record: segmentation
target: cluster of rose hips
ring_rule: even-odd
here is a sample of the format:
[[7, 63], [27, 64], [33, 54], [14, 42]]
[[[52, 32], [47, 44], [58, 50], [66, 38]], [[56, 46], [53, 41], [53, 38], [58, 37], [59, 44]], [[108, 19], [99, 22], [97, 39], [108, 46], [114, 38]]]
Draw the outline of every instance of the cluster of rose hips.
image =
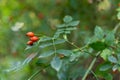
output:
[[35, 43], [33, 42], [37, 42], [39, 40], [38, 36], [34, 36], [36, 35], [32, 32], [28, 32], [27, 34], [26, 32], [26, 36], [28, 36], [30, 40], [27, 42], [28, 43], [26, 44], [31, 46]]

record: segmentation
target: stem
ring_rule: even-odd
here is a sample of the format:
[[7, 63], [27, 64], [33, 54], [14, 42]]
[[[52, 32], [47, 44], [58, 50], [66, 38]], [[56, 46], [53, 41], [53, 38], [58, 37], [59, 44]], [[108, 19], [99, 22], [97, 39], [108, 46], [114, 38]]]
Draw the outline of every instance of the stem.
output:
[[73, 43], [67, 40], [65, 41], [67, 42], [73, 46], [77, 48], [75, 51], [79, 51], [78, 50], [82, 52], [86, 52], [87, 53], [93, 57], [94, 57], [94, 55], [89, 53], [90, 52], [84, 51], [82, 50], [87, 47], [87, 45], [81, 48], [77, 46]]
[[33, 74], [28, 80], [32, 80], [37, 74], [40, 74], [38, 73], [42, 71], [43, 70], [39, 70]]
[[96, 56], [96, 58], [95, 56], [91, 63], [84, 75], [82, 79], [83, 80], [85, 80], [89, 73], [93, 67], [96, 61], [98, 56], [100, 53], [99, 51]]
[[77, 48], [76, 51], [79, 50], [79, 51], [83, 51], [83, 49], [87, 47], [87, 45], [81, 48], [76, 45], [68, 40], [66, 39], [65, 38], [66, 42], [67, 42], [73, 46]]
[[73, 43], [67, 40], [65, 41], [67, 42], [78, 49], [81, 50], [80, 48]]
[[96, 77], [98, 76], [92, 71], [90, 72], [93, 74], [96, 79], [96, 80], [100, 80]]
[[120, 23], [118, 23], [113, 30], [115, 33], [117, 31], [120, 26]]
[[[43, 69], [41, 69], [37, 71], [29, 78], [28, 79], [28, 80], [32, 80], [36, 75], [40, 73]], [[49, 66], [48, 64], [44, 69], [48, 68]]]
[[53, 37], [52, 41], [53, 39], [53, 45], [55, 53], [55, 57], [56, 55], [56, 48], [54, 42], [55, 42]]

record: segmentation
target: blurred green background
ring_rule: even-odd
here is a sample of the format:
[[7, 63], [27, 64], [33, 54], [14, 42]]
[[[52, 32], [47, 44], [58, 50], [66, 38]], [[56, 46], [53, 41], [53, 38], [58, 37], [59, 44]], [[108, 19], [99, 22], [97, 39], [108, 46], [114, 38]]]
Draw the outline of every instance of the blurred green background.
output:
[[[15, 72], [6, 72], [8, 68], [14, 67], [21, 63], [28, 55], [32, 53], [33, 52], [30, 52], [26, 54], [25, 55], [24, 50], [26, 47], [26, 43], [28, 39], [25, 35], [28, 31], [32, 31], [38, 34], [40, 33], [45, 35], [52, 36], [54, 32], [56, 29], [56, 25], [61, 23], [63, 22], [62, 20], [65, 15], [69, 15], [73, 17], [76, 20], [80, 20], [80, 25], [79, 23], [78, 29], [71, 34], [73, 36], [69, 36], [69, 39], [74, 42], [79, 46], [80, 46], [84, 45], [86, 41], [93, 33], [94, 28], [97, 24], [103, 27], [103, 29], [113, 29], [116, 24], [117, 23], [118, 23], [116, 15], [116, 9], [118, 6], [119, 0], [0, 0], [0, 80], [27, 80], [39, 67], [31, 65], [30, 64], [19, 70]], [[36, 76], [35, 80], [57, 80], [56, 76], [55, 71], [50, 68], [45, 71], [41, 72], [38, 76]], [[67, 48], [70, 48], [69, 44]]]

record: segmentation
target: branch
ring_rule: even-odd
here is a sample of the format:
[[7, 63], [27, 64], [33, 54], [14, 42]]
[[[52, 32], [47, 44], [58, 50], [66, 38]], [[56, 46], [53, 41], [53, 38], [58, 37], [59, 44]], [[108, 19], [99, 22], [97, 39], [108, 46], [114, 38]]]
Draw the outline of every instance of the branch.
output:
[[93, 67], [96, 61], [98, 56], [99, 56], [100, 52], [98, 52], [96, 56], [96, 58], [95, 56], [91, 63], [89, 67], [85, 73], [82, 79], [83, 80], [85, 80], [89, 73]]

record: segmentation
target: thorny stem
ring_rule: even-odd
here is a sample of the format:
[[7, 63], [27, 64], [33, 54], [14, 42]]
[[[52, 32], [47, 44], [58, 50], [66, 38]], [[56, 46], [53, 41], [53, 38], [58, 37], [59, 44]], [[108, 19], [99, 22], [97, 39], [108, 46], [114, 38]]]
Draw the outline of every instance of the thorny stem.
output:
[[96, 55], [96, 58], [95, 56], [91, 63], [84, 75], [82, 79], [83, 80], [85, 80], [89, 73], [93, 67], [96, 61], [98, 56], [99, 56], [100, 52], [99, 51]]

